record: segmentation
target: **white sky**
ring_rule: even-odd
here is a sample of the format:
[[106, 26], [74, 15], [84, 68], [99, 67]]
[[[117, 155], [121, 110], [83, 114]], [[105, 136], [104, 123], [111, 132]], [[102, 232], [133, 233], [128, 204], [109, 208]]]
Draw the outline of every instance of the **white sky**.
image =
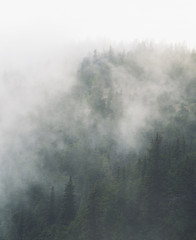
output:
[[121, 42], [123, 41], [128, 42], [135, 40], [147, 40], [185, 43], [189, 46], [196, 47], [196, 13], [196, 4], [195, 0], [0, 0], [0, 42], [6, 47], [28, 44], [40, 45], [45, 44], [59, 44], [65, 41], [69, 41], [104, 39], [109, 39]]

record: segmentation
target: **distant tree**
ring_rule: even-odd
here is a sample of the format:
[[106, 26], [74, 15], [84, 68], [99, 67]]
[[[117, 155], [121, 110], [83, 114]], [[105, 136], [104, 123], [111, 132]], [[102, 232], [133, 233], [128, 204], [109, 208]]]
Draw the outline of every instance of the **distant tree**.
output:
[[53, 224], [55, 221], [55, 193], [54, 186], [52, 186], [50, 196], [49, 202], [48, 217], [48, 222], [49, 224]]
[[61, 215], [62, 223], [66, 225], [68, 225], [74, 220], [76, 212], [75, 205], [74, 184], [73, 186], [72, 178], [70, 176], [69, 180], [70, 181], [66, 184], [63, 198], [63, 203]]
[[93, 61], [96, 62], [98, 58], [97, 55], [97, 50], [95, 48], [93, 55]]
[[115, 59], [115, 57], [113, 48], [110, 46], [108, 53], [108, 58], [112, 63]]
[[160, 203], [162, 198], [163, 192], [163, 183], [164, 185], [163, 179], [162, 158], [161, 151], [161, 147], [162, 137], [157, 133], [155, 137], [153, 139], [151, 143], [150, 150], [149, 148], [147, 159], [147, 164], [145, 174], [143, 180], [145, 191], [146, 192], [145, 197], [146, 212], [147, 215], [146, 215], [149, 220], [149, 221], [153, 221], [157, 222], [157, 218], [159, 218]]
[[87, 239], [90, 240], [100, 240], [103, 238], [102, 233], [102, 217], [101, 200], [100, 193], [98, 187], [95, 186], [91, 191], [88, 198], [87, 207]]

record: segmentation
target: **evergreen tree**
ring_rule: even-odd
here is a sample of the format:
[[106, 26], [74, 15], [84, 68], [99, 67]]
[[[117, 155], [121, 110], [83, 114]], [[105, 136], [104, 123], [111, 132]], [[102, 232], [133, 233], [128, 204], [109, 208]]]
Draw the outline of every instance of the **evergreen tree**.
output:
[[146, 216], [149, 222], [156, 223], [159, 218], [160, 220], [160, 204], [162, 200], [164, 184], [163, 177], [162, 161], [161, 148], [162, 137], [157, 133], [155, 137], [152, 141], [151, 146], [149, 150], [147, 161], [147, 167], [145, 175], [143, 179], [143, 182], [145, 190], [145, 198], [146, 212]]
[[100, 190], [95, 186], [93, 190], [90, 193], [88, 198], [87, 209], [87, 239], [90, 240], [99, 240], [103, 239], [102, 232], [102, 214]]
[[63, 199], [63, 203], [61, 215], [62, 223], [66, 225], [68, 225], [74, 220], [76, 212], [75, 203], [74, 186], [72, 180], [72, 178], [70, 177], [68, 182], [65, 187], [64, 195]]
[[53, 224], [55, 221], [55, 193], [54, 186], [52, 186], [50, 196], [49, 202], [48, 217], [48, 222], [49, 224]]

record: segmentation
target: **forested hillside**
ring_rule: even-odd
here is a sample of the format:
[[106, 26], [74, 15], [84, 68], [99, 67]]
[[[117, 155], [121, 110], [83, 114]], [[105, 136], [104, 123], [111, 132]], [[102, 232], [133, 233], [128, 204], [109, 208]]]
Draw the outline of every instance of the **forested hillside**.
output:
[[[0, 239], [5, 240], [164, 240], [191, 240], [196, 239], [196, 85], [196, 53], [183, 48], [161, 47], [141, 44], [128, 51], [120, 52], [111, 48], [107, 51], [102, 53], [95, 51], [84, 58], [76, 72], [77, 81], [69, 92], [60, 92], [29, 115], [28, 123], [33, 126], [28, 132], [21, 133], [18, 140], [20, 144], [7, 146], [5, 161], [12, 159], [15, 163], [14, 167], [17, 174], [12, 174], [3, 184], [7, 194], [6, 201], [1, 205]], [[11, 171], [8, 165], [6, 171]]]

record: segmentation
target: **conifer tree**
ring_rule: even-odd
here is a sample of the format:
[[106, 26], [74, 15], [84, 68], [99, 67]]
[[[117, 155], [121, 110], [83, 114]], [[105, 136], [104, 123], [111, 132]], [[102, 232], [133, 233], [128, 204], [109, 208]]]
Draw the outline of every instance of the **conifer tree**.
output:
[[102, 235], [102, 215], [101, 204], [101, 200], [99, 190], [96, 186], [90, 193], [88, 198], [87, 213], [87, 239], [90, 240], [101, 240], [103, 236]]
[[160, 202], [162, 198], [163, 192], [163, 184], [162, 164], [161, 147], [162, 137], [157, 133], [155, 137], [152, 141], [151, 146], [148, 153], [147, 161], [147, 166], [144, 178], [143, 177], [143, 181], [145, 188], [145, 197], [146, 213], [147, 219], [148, 217], [150, 221], [154, 221], [157, 222], [157, 220], [159, 213], [160, 208], [159, 207]]
[[66, 225], [69, 225], [71, 221], [73, 221], [75, 217], [76, 212], [75, 205], [74, 187], [72, 180], [72, 179], [70, 176], [68, 183], [66, 184], [63, 199], [63, 203], [61, 215], [62, 223]]
[[49, 225], [50, 224], [53, 224], [55, 221], [55, 193], [54, 186], [52, 186], [50, 195], [49, 204], [48, 220]]

